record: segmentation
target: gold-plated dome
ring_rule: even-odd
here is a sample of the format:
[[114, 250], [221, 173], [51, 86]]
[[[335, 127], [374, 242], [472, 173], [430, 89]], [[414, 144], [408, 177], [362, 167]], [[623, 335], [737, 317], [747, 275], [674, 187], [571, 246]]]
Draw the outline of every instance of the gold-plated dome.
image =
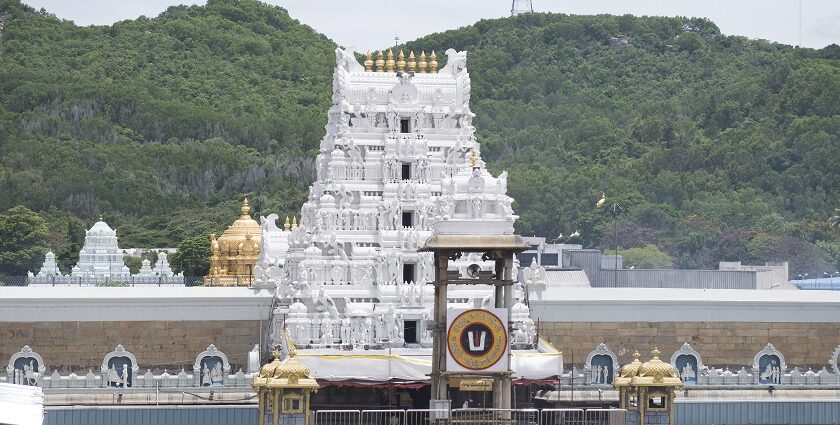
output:
[[273, 378], [286, 378], [289, 383], [295, 383], [302, 378], [308, 378], [310, 374], [310, 370], [309, 367], [293, 359], [289, 359], [288, 361], [282, 362], [273, 370]]
[[649, 387], [653, 386], [660, 387], [677, 387], [682, 386], [682, 381], [673, 366], [659, 359], [660, 352], [656, 347], [652, 352], [652, 359], [644, 363], [640, 362], [640, 354], [637, 352], [633, 353], [634, 361], [621, 367], [619, 375], [615, 378], [613, 383], [615, 387], [619, 388], [626, 387]]
[[640, 360], [640, 353], [637, 351], [633, 354], [634, 360], [630, 363], [621, 367], [620, 372], [620, 377], [625, 378], [631, 378], [637, 375], [639, 369], [642, 364]]
[[276, 369], [281, 363], [280, 357], [281, 353], [276, 350], [273, 352], [274, 360], [271, 362], [266, 364], [261, 367], [259, 377], [262, 378], [266, 378], [273, 377]]
[[261, 367], [259, 376], [254, 377], [252, 384], [253, 388], [305, 388], [317, 390], [318, 386], [317, 381], [310, 376], [310, 368], [304, 364], [294, 359], [294, 350], [290, 353], [289, 357], [284, 360], [280, 360], [281, 353], [275, 350], [273, 353], [274, 359], [269, 363]]
[[660, 351], [656, 348], [652, 352], [653, 358], [650, 360], [641, 364], [638, 374], [641, 377], [653, 377], [656, 379], [660, 379], [668, 377], [671, 378], [678, 378], [678, 375], [671, 364], [661, 361], [659, 358]]
[[226, 229], [218, 239], [221, 250], [230, 249], [236, 249], [240, 243], [246, 240], [247, 236], [251, 234], [251, 239], [259, 240], [262, 230], [260, 224], [249, 215], [250, 209], [247, 197], [245, 198], [241, 207], [241, 216]]
[[213, 286], [219, 285], [224, 286], [233, 285], [248, 286], [253, 273], [253, 268], [259, 256], [261, 247], [261, 235], [262, 229], [260, 224], [250, 216], [250, 206], [246, 197], [241, 207], [241, 215], [218, 238], [211, 234], [211, 264], [210, 277], [205, 280], [205, 284]]

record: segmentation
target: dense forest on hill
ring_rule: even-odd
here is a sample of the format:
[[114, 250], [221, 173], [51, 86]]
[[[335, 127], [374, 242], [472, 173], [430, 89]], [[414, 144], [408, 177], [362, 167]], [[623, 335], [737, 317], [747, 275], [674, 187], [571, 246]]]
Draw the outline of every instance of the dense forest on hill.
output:
[[[616, 240], [633, 265], [715, 268], [717, 260], [766, 261], [791, 260], [794, 274], [840, 269], [840, 238], [825, 221], [840, 204], [840, 139], [840, 46], [810, 50], [722, 34], [713, 23], [703, 19], [617, 16], [575, 16], [537, 13], [492, 20], [414, 40], [402, 47], [418, 50], [467, 50], [472, 83], [472, 105], [482, 153], [494, 171], [509, 170], [509, 193], [515, 198], [519, 233], [554, 237], [580, 230], [582, 237], [568, 241], [612, 250]], [[154, 18], [143, 17], [106, 26], [81, 27], [11, 0], [0, 0], [0, 212], [21, 204], [35, 212], [48, 228], [44, 244], [53, 248], [65, 268], [74, 262], [86, 229], [99, 213], [119, 231], [121, 247], [175, 246], [225, 228], [236, 217], [241, 196], [248, 195], [255, 213], [295, 214], [304, 198], [330, 98], [335, 43], [289, 16], [284, 9], [250, 0], [209, 0], [206, 6], [176, 6]], [[601, 193], [624, 208], [615, 221], [607, 208], [594, 208]], [[0, 231], [4, 221], [22, 213], [19, 208], [0, 217]]]

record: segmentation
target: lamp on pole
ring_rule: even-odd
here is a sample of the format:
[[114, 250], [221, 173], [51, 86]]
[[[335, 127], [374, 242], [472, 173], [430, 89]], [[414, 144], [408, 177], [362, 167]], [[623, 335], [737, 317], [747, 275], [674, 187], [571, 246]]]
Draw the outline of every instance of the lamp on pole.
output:
[[[618, 286], [617, 282], [618, 262], [618, 243], [617, 220], [618, 215], [625, 212], [624, 207], [620, 204], [614, 201], [609, 207], [610, 214], [612, 215], [614, 224], [614, 247], [615, 251], [614, 264], [614, 280], [613, 285]], [[596, 208], [605, 208], [607, 199], [604, 192], [596, 204]]]

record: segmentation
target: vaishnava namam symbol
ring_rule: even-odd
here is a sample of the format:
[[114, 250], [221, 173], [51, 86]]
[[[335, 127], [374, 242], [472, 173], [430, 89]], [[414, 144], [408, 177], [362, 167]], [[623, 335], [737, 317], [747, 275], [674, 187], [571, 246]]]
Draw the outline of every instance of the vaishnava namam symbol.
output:
[[504, 323], [494, 314], [488, 310], [474, 309], [463, 312], [451, 322], [447, 336], [447, 344], [449, 353], [452, 359], [462, 367], [471, 370], [482, 370], [494, 366], [505, 354], [508, 341]]
[[471, 330], [468, 334], [470, 342], [469, 346], [469, 350], [474, 352], [483, 350], [485, 344], [487, 332], [483, 331], [480, 334], [480, 340]]

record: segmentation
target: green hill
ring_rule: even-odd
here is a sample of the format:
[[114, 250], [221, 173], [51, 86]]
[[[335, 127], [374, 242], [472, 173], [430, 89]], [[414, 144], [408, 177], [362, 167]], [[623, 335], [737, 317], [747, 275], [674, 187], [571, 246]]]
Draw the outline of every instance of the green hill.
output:
[[[796, 272], [819, 273], [840, 268], [840, 243], [825, 223], [839, 203], [840, 47], [804, 49], [721, 34], [714, 24], [702, 19], [617, 16], [572, 16], [556, 14], [527, 14], [511, 18], [488, 20], [407, 43], [408, 49], [467, 50], [473, 86], [472, 104], [484, 156], [495, 171], [509, 170], [510, 194], [517, 199], [518, 232], [552, 237], [581, 229], [583, 245], [613, 249], [613, 216], [594, 207], [602, 192], [625, 208], [617, 220], [618, 244], [623, 248], [661, 249], [680, 267], [714, 267], [719, 260], [791, 260]], [[0, 2], [0, 211], [22, 204], [40, 213], [50, 225], [49, 241], [65, 265], [74, 262], [82, 231], [100, 212], [119, 231], [122, 247], [176, 245], [186, 239], [224, 228], [237, 215], [238, 198], [248, 193], [255, 210], [294, 214], [303, 200], [329, 105], [334, 43], [288, 16], [285, 10], [250, 0], [210, 0], [206, 6], [172, 7], [159, 16], [84, 28], [8, 0]]]

